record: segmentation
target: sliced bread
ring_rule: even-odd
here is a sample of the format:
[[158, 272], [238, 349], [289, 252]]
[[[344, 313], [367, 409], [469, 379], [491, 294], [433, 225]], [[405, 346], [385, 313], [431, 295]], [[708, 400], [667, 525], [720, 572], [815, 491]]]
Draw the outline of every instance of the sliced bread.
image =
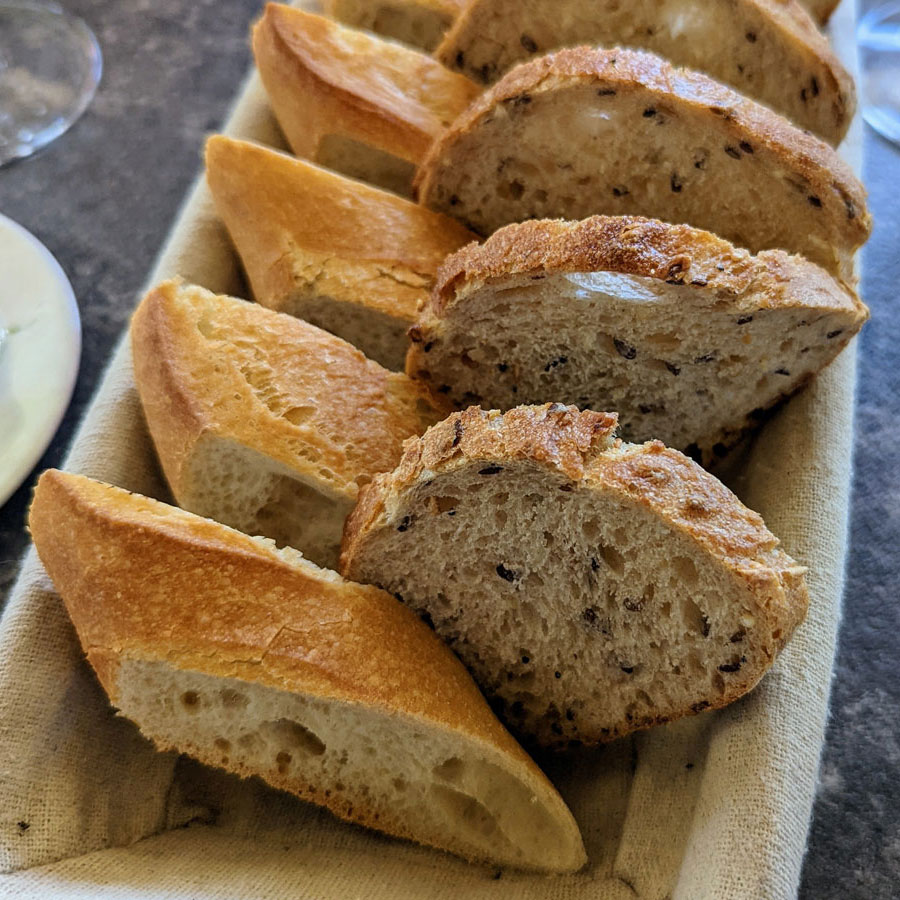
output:
[[430, 207], [455, 216], [484, 235], [508, 223], [533, 218], [582, 219], [594, 214], [641, 215], [703, 228], [752, 251], [779, 248], [801, 254], [835, 274], [851, 277], [853, 252], [866, 240], [871, 226], [862, 185], [831, 147], [765, 108], [698, 73], [673, 68], [669, 63], [647, 52], [580, 48], [565, 50], [517, 67], [473, 104], [433, 147], [418, 174], [419, 197]]
[[623, 3], [617, 0], [560, 0], [473, 0], [464, 10], [436, 53], [441, 62], [483, 83], [492, 83], [516, 63], [561, 47], [584, 44], [633, 47], [655, 52], [675, 64], [696, 69], [782, 114], [831, 143], [840, 143], [852, 119], [855, 106], [854, 82], [808, 14], [795, 0], [705, 0], [700, 4], [676, 0]]
[[253, 31], [253, 48], [257, 67], [277, 118], [295, 154], [330, 168], [403, 194], [410, 194], [415, 169], [432, 143], [481, 90], [467, 78], [450, 71], [425, 54], [289, 6], [269, 3]]
[[113, 705], [162, 750], [174, 750], [243, 776], [257, 775], [273, 786], [330, 809], [338, 817], [472, 859], [550, 872], [577, 870], [586, 860], [577, 825], [556, 791], [495, 718], [457, 658], [412, 613], [384, 592], [343, 581], [291, 552], [150, 499], [76, 475], [50, 470], [39, 479], [29, 522], [37, 551], [65, 604], [89, 660]]
[[[449, 28], [467, 4], [467, 0], [325, 0], [325, 6], [329, 15], [354, 26], [368, 29], [430, 51], [436, 48]], [[800, 0], [801, 4], [821, 23], [826, 22], [837, 5], [838, 0]]]
[[430, 212], [417, 204], [258, 145], [217, 136], [208, 141], [206, 153], [207, 178], [217, 207], [239, 252], [257, 300], [269, 308], [303, 318], [359, 347], [368, 357], [393, 370], [401, 370], [408, 345], [406, 331], [415, 321], [418, 305], [426, 300], [439, 264], [451, 253], [475, 237], [451, 218]]
[[448, 411], [405, 375], [387, 371], [342, 340], [307, 323], [231, 297], [218, 296], [201, 288], [171, 281], [150, 290], [133, 317], [131, 332], [136, 384], [165, 475], [179, 506], [243, 531], [265, 536], [297, 549], [318, 565], [336, 568], [343, 522], [356, 501], [359, 486], [396, 465], [405, 439], [441, 419]]
[[828, 365], [866, 321], [868, 312], [854, 292], [805, 259], [778, 251], [763, 251], [756, 257], [702, 230], [633, 217], [595, 217], [581, 222], [535, 221], [501, 228], [483, 245], [473, 244], [451, 256], [440, 270], [433, 295], [410, 334], [414, 342], [407, 359], [407, 372], [448, 396], [457, 407], [471, 404], [503, 409], [550, 400], [595, 409], [616, 409], [622, 438], [639, 441], [657, 438], [678, 450], [697, 449], [705, 462], [734, 442], [767, 409]]
[[552, 404], [497, 413], [474, 407], [454, 415], [407, 444], [400, 466], [365, 487], [346, 527], [341, 571], [352, 580], [383, 586], [427, 618], [461, 658], [514, 731], [548, 745], [592, 744], [731, 702], [755, 686], [804, 617], [808, 601], [803, 569], [781, 550], [761, 519], [697, 463], [657, 442], [629, 445], [614, 439], [616, 416]]
[[429, 51], [435, 48], [456, 17], [466, 4], [467, 0], [325, 0], [325, 8], [328, 14], [339, 20], [356, 27], [363, 28]]

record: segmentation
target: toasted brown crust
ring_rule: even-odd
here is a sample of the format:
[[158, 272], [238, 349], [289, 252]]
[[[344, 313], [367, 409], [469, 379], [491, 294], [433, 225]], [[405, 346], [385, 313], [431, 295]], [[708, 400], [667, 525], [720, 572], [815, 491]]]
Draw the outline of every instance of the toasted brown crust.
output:
[[479, 92], [479, 88], [465, 77], [449, 71], [425, 54], [340, 25], [329, 19], [281, 4], [269, 3], [253, 31], [253, 46], [257, 65], [275, 112], [293, 150], [300, 156], [315, 160], [321, 138], [333, 134], [350, 137], [417, 164], [431, 144]]
[[862, 323], [869, 313], [854, 291], [802, 257], [775, 250], [753, 255], [704, 230], [635, 216], [595, 216], [578, 222], [559, 220], [530, 221], [501, 228], [482, 244], [472, 243], [449, 257], [439, 269], [431, 299], [420, 317], [420, 325], [442, 316], [448, 308], [488, 281], [519, 275], [609, 271], [720, 292], [738, 300], [751, 292], [755, 308], [803, 305], [805, 301], [819, 308], [856, 309]]
[[867, 239], [871, 226], [864, 188], [848, 166], [827, 143], [797, 128], [768, 109], [745, 98], [700, 73], [676, 68], [653, 54], [630, 50], [582, 47], [566, 49], [518, 66], [477, 99], [432, 147], [417, 173], [416, 188], [421, 201], [429, 205], [442, 162], [456, 142], [476, 131], [483, 122], [512, 98], [554, 91], [584, 83], [605, 91], [644, 91], [650, 101], [712, 115], [711, 119], [737, 147], [743, 142], [755, 148], [757, 155], [763, 150], [786, 171], [804, 179], [835, 240], [845, 275], [851, 271], [850, 255]]
[[[234, 298], [214, 295], [201, 288], [170, 280], [149, 291], [134, 315], [131, 332], [136, 382], [150, 430], [165, 473], [176, 498], [186, 503], [192, 489], [186, 475], [191, 458], [205, 438], [221, 437], [255, 449], [290, 470], [299, 478], [352, 500], [360, 482], [393, 467], [400, 457], [402, 442], [446, 414], [447, 405], [401, 374], [388, 372], [341, 339], [304, 322]], [[266, 383], [257, 387], [252, 367], [258, 359]], [[253, 348], [250, 354], [242, 353], [241, 345]]]
[[[496, 719], [459, 661], [411, 611], [377, 588], [352, 584], [313, 566], [289, 561], [272, 547], [220, 525], [150, 499], [76, 475], [48, 470], [39, 480], [30, 514], [30, 527], [39, 556], [64, 601], [86, 653], [114, 705], [118, 696], [118, 662], [123, 659], [163, 660], [175, 668], [246, 681], [319, 698], [375, 708], [387, 714], [414, 718], [441, 730], [466, 736], [503, 753], [523, 781], [575, 831], [575, 825], [552, 786]], [[395, 822], [373, 821], [366, 809], [349, 810], [340, 801], [286, 782], [280, 786], [330, 808], [339, 816], [404, 837], [411, 837]]]
[[[614, 439], [616, 415], [586, 411], [556, 403], [542, 406], [520, 407], [503, 414], [474, 407], [458, 413], [406, 443], [402, 460], [395, 471], [380, 475], [360, 492], [358, 503], [345, 524], [340, 570], [351, 578], [354, 572], [354, 559], [371, 531], [392, 523], [395, 511], [415, 485], [471, 464], [529, 462], [543, 467], [567, 480], [571, 489], [611, 492], [628, 501], [645, 506], [709, 553], [743, 583], [768, 627], [761, 660], [757, 666], [744, 666], [723, 697], [700, 704], [690, 712], [723, 706], [752, 689], [806, 615], [808, 600], [803, 568], [779, 548], [779, 543], [758, 514], [747, 508], [724, 485], [690, 459], [655, 440], [642, 445], [625, 445]], [[603, 739], [610, 739], [666, 720], [658, 718], [624, 724]]]
[[207, 179], [217, 207], [241, 256], [258, 302], [279, 310], [300, 290], [317, 289], [408, 321], [414, 320], [418, 304], [426, 297], [437, 268], [449, 254], [475, 237], [456, 221], [404, 199], [262, 146], [215, 135], [206, 144]]

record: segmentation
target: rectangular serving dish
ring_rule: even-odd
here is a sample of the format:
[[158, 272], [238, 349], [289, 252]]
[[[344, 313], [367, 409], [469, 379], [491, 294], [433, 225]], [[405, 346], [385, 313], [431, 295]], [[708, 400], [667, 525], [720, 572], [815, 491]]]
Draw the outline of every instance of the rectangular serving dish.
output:
[[[499, 873], [337, 822], [329, 814], [275, 791], [152, 749], [130, 722], [116, 718], [83, 658], [76, 636], [32, 549], [0, 623], [0, 720], [19, 724], [0, 734], [0, 867], [0, 895], [24, 897], [187, 897], [450, 898], [458, 897], [677, 900], [792, 897], [796, 895], [822, 747], [842, 590], [850, 480], [856, 344], [805, 390], [783, 407], [744, 451], [733, 483], [744, 501], [759, 511], [793, 556], [809, 567], [810, 615], [770, 674], [752, 694], [727, 709], [645, 732], [595, 751], [548, 761], [547, 768], [580, 823], [591, 863], [582, 873], [552, 879], [512, 872]], [[64, 467], [163, 500], [169, 499], [139, 409], [126, 336], [119, 345]], [[184, 206], [147, 285], [177, 274], [217, 292], [244, 293], [238, 262], [201, 180]], [[224, 133], [278, 146], [282, 143], [256, 77], [251, 75], [240, 94]], [[854, 0], [844, 0], [829, 29], [843, 63], [856, 74]], [[841, 151], [859, 174], [861, 162], [861, 125], [858, 116]]]

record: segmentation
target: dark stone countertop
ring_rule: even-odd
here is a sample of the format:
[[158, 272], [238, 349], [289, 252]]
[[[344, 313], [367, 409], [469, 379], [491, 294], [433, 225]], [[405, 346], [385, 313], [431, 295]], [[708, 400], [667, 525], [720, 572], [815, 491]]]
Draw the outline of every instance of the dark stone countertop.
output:
[[[35, 471], [59, 464], [117, 338], [126, 323], [140, 287], [198, 168], [204, 136], [219, 126], [248, 62], [247, 25], [261, 7], [261, 0], [134, 0], [68, 0], [67, 7], [87, 18], [97, 32], [105, 57], [104, 80], [89, 111], [73, 130], [35, 158], [0, 170], [0, 210], [32, 231], [55, 254], [72, 281], [85, 325], [83, 359], [75, 395], [61, 429]], [[900, 351], [889, 322], [900, 314], [900, 255], [897, 250], [900, 233], [900, 151], [868, 131], [865, 174], [877, 227], [864, 255], [863, 295], [874, 314], [861, 339], [859, 403], [855, 431], [848, 425], [847, 440], [855, 440], [856, 472], [848, 582], [827, 744], [800, 896], [806, 900], [900, 898], [900, 681], [895, 672], [900, 656], [900, 603], [897, 595], [900, 564]], [[0, 512], [0, 598], [5, 596], [27, 543], [23, 519], [34, 480], [33, 475]]]

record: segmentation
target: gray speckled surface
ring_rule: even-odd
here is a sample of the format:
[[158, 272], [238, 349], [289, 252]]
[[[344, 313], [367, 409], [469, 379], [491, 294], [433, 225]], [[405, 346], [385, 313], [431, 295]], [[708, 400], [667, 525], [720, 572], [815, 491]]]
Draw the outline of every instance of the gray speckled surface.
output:
[[[247, 26], [262, 0], [135, 0], [68, 0], [67, 7], [87, 18], [96, 29], [105, 54], [105, 77], [93, 105], [73, 130], [38, 157], [0, 171], [0, 210], [36, 234], [58, 258], [71, 279], [80, 304], [85, 332], [82, 367], [73, 401], [60, 430], [35, 472], [59, 462], [135, 302], [135, 297], [186, 190], [199, 168], [203, 136], [218, 126], [248, 61]], [[860, 401], [856, 425], [856, 475], [848, 585], [828, 737], [800, 897], [808, 900], [900, 898], [900, 681], [894, 672], [900, 655], [900, 449], [896, 423], [900, 413], [900, 355], [891, 320], [899, 315], [900, 255], [897, 248], [900, 231], [900, 151], [868, 132], [866, 140], [866, 177], [877, 227], [865, 255], [863, 293], [874, 315], [861, 340]], [[33, 483], [32, 477], [0, 511], [0, 597], [5, 597], [25, 545], [24, 514]]]

